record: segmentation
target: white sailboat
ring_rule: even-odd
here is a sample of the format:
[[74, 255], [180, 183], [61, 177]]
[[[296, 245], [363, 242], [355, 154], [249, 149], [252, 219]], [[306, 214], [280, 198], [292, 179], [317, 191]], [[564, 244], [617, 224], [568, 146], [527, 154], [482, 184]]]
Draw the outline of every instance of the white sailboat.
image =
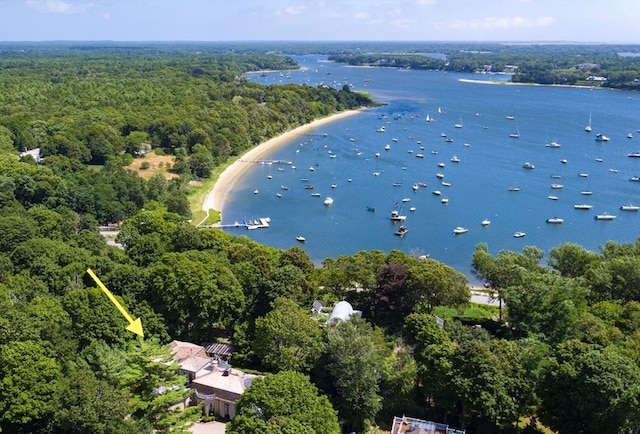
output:
[[456, 123], [454, 126], [454, 127], [459, 129], [463, 128], [463, 125], [461, 117], [460, 118], [459, 123]]
[[521, 138], [520, 137], [519, 129], [517, 126], [515, 133], [511, 133], [509, 136], [509, 137], [517, 139]]
[[591, 119], [591, 112], [589, 117], [589, 121], [588, 125], [583, 129], [587, 132], [592, 132]]

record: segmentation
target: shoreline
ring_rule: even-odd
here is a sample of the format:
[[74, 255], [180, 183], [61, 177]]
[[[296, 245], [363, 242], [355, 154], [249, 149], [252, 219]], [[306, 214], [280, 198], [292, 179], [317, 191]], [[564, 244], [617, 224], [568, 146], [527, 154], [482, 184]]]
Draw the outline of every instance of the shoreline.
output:
[[287, 131], [256, 146], [240, 156], [232, 163], [219, 175], [211, 189], [207, 193], [202, 204], [202, 208], [206, 213], [213, 209], [220, 213], [220, 223], [222, 222], [224, 206], [226, 200], [239, 178], [255, 164], [243, 161], [244, 160], [258, 160], [262, 159], [288, 142], [292, 135], [308, 133], [319, 127], [326, 125], [335, 121], [355, 115], [367, 110], [367, 108], [360, 108], [337, 113], [324, 118], [318, 119], [291, 130]]
[[498, 80], [479, 80], [473, 79], [459, 78], [458, 81], [465, 83], [485, 84], [496, 85], [521, 86], [528, 86], [551, 87], [573, 88], [582, 89], [602, 89], [601, 87], [595, 86], [575, 85], [553, 84], [529, 83], [518, 82], [514, 82]]

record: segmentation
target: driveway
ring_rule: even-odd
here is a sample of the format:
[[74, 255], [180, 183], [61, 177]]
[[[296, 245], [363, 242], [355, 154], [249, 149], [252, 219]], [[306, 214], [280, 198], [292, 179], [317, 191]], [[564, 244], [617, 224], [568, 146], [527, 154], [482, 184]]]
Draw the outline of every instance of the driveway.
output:
[[196, 434], [225, 434], [226, 424], [215, 421], [203, 423], [196, 422], [190, 429], [191, 433]]

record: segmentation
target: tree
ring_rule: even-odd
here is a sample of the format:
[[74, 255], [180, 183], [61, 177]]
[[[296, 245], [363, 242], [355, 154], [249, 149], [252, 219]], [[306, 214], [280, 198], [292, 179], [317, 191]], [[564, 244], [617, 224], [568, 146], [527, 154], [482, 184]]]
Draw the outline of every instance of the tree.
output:
[[126, 419], [128, 407], [126, 394], [118, 390], [111, 384], [106, 381], [97, 379], [92, 371], [86, 368], [81, 368], [71, 372], [63, 378], [56, 395], [56, 406], [54, 416], [54, 426], [61, 432], [68, 432], [92, 434], [125, 434], [135, 429], [130, 420]]
[[574, 244], [568, 243], [558, 247], [552, 248], [549, 252], [549, 257], [548, 262], [550, 266], [559, 272], [564, 277], [576, 277], [583, 276], [592, 264], [599, 259], [596, 253], [588, 251], [581, 246]]
[[339, 323], [328, 331], [328, 362], [326, 369], [337, 392], [336, 400], [341, 419], [345, 420], [347, 425], [351, 430], [360, 431], [365, 425], [366, 421], [373, 421], [382, 405], [379, 389], [380, 374], [377, 367], [382, 363], [382, 356], [374, 340], [372, 328], [363, 319], [353, 318], [348, 321]]
[[[284, 371], [277, 374], [272, 374], [254, 379], [252, 384], [244, 393], [238, 401], [236, 406], [237, 416], [227, 426], [227, 434], [257, 434], [263, 432], [276, 434], [295, 433], [338, 434], [340, 430], [336, 413], [326, 396], [319, 395], [316, 387], [310, 382], [308, 377], [298, 372]], [[270, 427], [271, 424], [281, 428]], [[295, 428], [303, 428], [296, 432]]]
[[560, 345], [550, 365], [544, 370], [538, 393], [542, 400], [539, 413], [542, 422], [560, 434], [571, 433], [632, 432], [621, 430], [640, 423], [640, 409], [637, 405], [640, 399], [640, 368], [630, 359], [622, 355], [614, 348], [600, 350], [575, 341], [568, 341]]
[[55, 403], [55, 394], [58, 388], [61, 375], [60, 366], [54, 358], [47, 356], [42, 346], [33, 341], [14, 342], [0, 346], [0, 427], [4, 432], [25, 433], [38, 431], [46, 425], [52, 414]]
[[294, 301], [283, 298], [278, 298], [271, 304], [272, 310], [264, 316], [256, 319], [255, 328], [255, 339], [254, 350], [263, 366], [271, 371], [292, 371], [307, 372], [311, 369], [322, 353], [325, 346], [322, 333], [317, 322], [312, 319], [308, 310], [301, 309]]

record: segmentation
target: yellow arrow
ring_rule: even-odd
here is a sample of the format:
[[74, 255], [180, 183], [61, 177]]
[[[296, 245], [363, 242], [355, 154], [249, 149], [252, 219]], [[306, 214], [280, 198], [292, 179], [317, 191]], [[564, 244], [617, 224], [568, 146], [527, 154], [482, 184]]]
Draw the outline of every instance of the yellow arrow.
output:
[[144, 336], [143, 330], [140, 317], [134, 320], [132, 318], [121, 304], [117, 300], [115, 297], [105, 286], [94, 273], [91, 269], [87, 269], [88, 273], [98, 285], [101, 290], [106, 294], [111, 301], [123, 315], [129, 323], [126, 329], [142, 337]]

